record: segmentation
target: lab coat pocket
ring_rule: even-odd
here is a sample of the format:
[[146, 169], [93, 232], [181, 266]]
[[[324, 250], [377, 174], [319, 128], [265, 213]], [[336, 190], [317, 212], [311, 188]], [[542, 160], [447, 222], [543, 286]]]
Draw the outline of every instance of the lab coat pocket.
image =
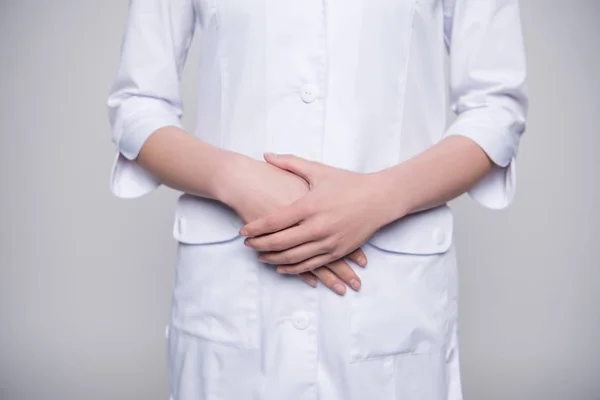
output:
[[218, 242], [189, 244], [180, 242], [178, 246], [171, 316], [173, 326], [189, 334], [212, 342], [244, 349], [256, 349], [258, 344], [258, 265], [255, 254], [243, 244], [243, 238], [238, 236], [230, 240]]
[[255, 349], [258, 344], [258, 263], [255, 252], [243, 244], [243, 239], [238, 232], [242, 222], [234, 211], [222, 204], [211, 200], [184, 194], [179, 198], [174, 227], [174, 236], [179, 242], [178, 246], [172, 305], [172, 323], [181, 331], [212, 342], [244, 349]]
[[400, 354], [430, 354], [438, 352], [444, 347], [449, 309], [449, 268], [453, 255], [450, 243], [452, 217], [444, 207], [426, 213], [412, 216], [413, 220], [404, 225], [402, 220], [397, 221], [374, 235], [363, 247], [368, 259], [368, 266], [361, 272], [362, 286], [360, 291], [351, 293], [350, 336], [351, 361], [358, 361]]

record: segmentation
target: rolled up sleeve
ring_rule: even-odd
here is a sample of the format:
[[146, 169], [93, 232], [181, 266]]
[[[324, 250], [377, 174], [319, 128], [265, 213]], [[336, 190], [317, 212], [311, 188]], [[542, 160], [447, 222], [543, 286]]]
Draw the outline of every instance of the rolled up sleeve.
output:
[[140, 166], [135, 161], [144, 143], [153, 132], [162, 127], [169, 126], [181, 127], [180, 120], [183, 110], [180, 92], [180, 82], [181, 74], [194, 33], [195, 19], [193, 0], [131, 0], [129, 4], [128, 17], [122, 44], [118, 71], [107, 100], [109, 119], [112, 131], [112, 140], [116, 147], [116, 154], [111, 172], [110, 185], [111, 192], [119, 197], [126, 198], [139, 197], [160, 186], [160, 182], [151, 174]]
[[526, 66], [518, 0], [444, 0], [445, 41], [450, 55], [450, 104], [457, 117], [445, 132], [445, 136], [456, 135], [466, 136], [478, 144], [495, 164], [493, 170], [470, 189], [469, 195], [483, 206], [494, 209], [504, 208], [512, 203], [516, 189], [516, 157], [520, 140], [525, 128], [528, 103], [525, 86]]

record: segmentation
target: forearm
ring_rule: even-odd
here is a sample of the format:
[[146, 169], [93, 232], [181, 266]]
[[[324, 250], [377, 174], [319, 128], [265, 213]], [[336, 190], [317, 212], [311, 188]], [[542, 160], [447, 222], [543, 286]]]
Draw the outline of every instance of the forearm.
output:
[[482, 149], [473, 141], [463, 136], [455, 135], [444, 139], [434, 146], [420, 154], [396, 166], [375, 173], [378, 180], [383, 202], [382, 209], [386, 223], [391, 222], [408, 214], [428, 209], [447, 202], [466, 192], [492, 169], [493, 163]]
[[167, 126], [157, 130], [148, 137], [135, 161], [141, 166], [152, 174], [162, 183], [172, 188], [188, 193], [221, 201], [228, 199], [232, 194], [227, 192], [232, 186], [224, 184], [235, 178], [235, 169], [241, 164], [249, 162], [249, 157], [213, 146], [174, 126]]

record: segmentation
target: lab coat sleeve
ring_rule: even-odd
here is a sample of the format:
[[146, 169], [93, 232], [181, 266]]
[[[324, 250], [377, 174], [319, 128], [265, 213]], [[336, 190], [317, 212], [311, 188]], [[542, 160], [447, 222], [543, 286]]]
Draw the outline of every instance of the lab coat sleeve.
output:
[[477, 202], [488, 208], [503, 209], [512, 203], [516, 188], [516, 156], [520, 139], [525, 129], [528, 100], [525, 87], [526, 66], [518, 0], [444, 0], [444, 28], [446, 45], [450, 55], [450, 106], [458, 117], [447, 129], [444, 136], [463, 135], [475, 141], [486, 153], [495, 164], [492, 171], [470, 189], [469, 195]]
[[183, 110], [180, 92], [180, 78], [195, 28], [195, 14], [192, 0], [130, 0], [127, 21], [122, 43], [118, 71], [107, 100], [108, 113], [112, 132], [112, 140], [117, 150], [111, 172], [110, 189], [117, 197], [128, 198], [139, 197], [160, 186], [160, 182], [151, 174], [134, 161], [149, 135], [161, 127], [170, 126], [181, 127], [180, 120]]

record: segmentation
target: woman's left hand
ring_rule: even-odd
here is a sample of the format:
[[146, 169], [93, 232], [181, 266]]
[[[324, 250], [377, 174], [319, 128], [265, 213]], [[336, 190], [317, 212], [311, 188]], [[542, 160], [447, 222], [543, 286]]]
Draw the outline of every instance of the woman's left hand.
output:
[[264, 158], [268, 163], [291, 172], [305, 179], [309, 184], [310, 192], [295, 202], [267, 216], [248, 223], [241, 228], [240, 233], [247, 238], [244, 244], [261, 252], [259, 256], [260, 261], [278, 265], [287, 264], [276, 269], [281, 273], [300, 274], [342, 258], [361, 246], [376, 230], [390, 221], [386, 221], [385, 192], [385, 183], [380, 180], [377, 174], [363, 174], [337, 168], [291, 155], [278, 155], [267, 153]]

